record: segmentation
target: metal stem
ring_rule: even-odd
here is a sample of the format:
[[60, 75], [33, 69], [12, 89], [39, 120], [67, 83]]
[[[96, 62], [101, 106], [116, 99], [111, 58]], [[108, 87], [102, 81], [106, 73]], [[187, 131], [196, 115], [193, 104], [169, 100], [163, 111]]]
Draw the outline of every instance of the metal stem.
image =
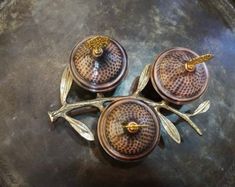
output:
[[213, 55], [211, 54], [206, 54], [204, 55], [203, 55], [193, 58], [187, 62], [185, 64], [185, 69], [190, 72], [193, 72], [195, 69], [197, 64], [203, 63], [212, 59], [213, 57]]

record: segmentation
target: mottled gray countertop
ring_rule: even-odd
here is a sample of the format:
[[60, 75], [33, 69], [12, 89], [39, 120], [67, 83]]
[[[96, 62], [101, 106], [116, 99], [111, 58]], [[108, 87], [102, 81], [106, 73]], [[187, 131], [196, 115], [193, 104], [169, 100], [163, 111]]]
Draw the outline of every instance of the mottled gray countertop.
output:
[[[0, 186], [36, 186], [48, 187], [79, 186], [160, 186], [183, 187], [189, 186], [196, 187], [235, 186], [235, 36], [235, 4], [233, 0], [202, 1], [174, 0], [121, 0], [117, 1], [91, 0], [57, 0], [53, 1], [45, 0], [0, 0], [0, 119]], [[141, 71], [145, 64], [153, 62], [156, 55], [168, 48], [179, 46], [190, 48], [200, 54], [210, 52], [216, 56], [208, 65], [210, 75], [209, 88], [205, 95], [197, 101], [184, 107], [193, 109], [202, 101], [209, 99], [212, 104], [209, 111], [193, 119], [203, 131], [203, 137], [198, 136], [184, 121], [178, 121], [177, 127], [184, 141], [179, 145], [175, 143], [162, 131], [162, 137], [164, 144], [163, 148], [158, 147], [143, 161], [137, 164], [125, 165], [113, 162], [101, 151], [96, 138], [95, 143], [89, 143], [82, 139], [64, 120], [60, 120], [55, 123], [55, 128], [52, 128], [46, 111], [59, 108], [59, 90], [60, 78], [63, 70], [68, 63], [71, 50], [75, 43], [89, 35], [98, 33], [111, 36], [120, 42], [126, 50], [129, 58], [129, 73], [115, 93], [121, 95], [128, 94], [130, 84]], [[88, 116], [84, 115], [79, 117], [90, 126], [95, 134], [98, 115], [94, 114]], [[79, 98], [83, 93], [77, 93]]]

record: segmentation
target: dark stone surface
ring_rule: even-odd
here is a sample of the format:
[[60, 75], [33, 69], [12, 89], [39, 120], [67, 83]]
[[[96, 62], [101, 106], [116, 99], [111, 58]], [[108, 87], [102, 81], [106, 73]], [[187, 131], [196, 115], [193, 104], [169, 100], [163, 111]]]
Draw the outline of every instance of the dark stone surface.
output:
[[[133, 186], [191, 186], [195, 187], [202, 186], [235, 186], [235, 141], [234, 137], [235, 125], [235, 68], [234, 64], [235, 54], [235, 21], [234, 0], [217, 1], [159, 0], [140, 1], [122, 0], [116, 1], [58, 0], [54, 1], [44, 0], [0, 0], [0, 100], [1, 106], [0, 115], [1, 119], [0, 128], [0, 186]], [[88, 143], [78, 135], [62, 120], [57, 121], [54, 129], [49, 121], [47, 111], [59, 108], [59, 85], [62, 72], [68, 62], [70, 51], [77, 41], [91, 34], [105, 34], [111, 36], [120, 42], [127, 51], [129, 59], [129, 74], [117, 90], [115, 94], [123, 95], [128, 93], [131, 82], [138, 76], [145, 64], [153, 62], [155, 55], [166, 49], [177, 46], [187, 47], [201, 54], [210, 52], [215, 55], [214, 60], [208, 64], [210, 75], [209, 88], [206, 94], [199, 100], [182, 108], [183, 111], [195, 107], [205, 99], [211, 100], [212, 106], [208, 113], [198, 116], [193, 119], [203, 131], [203, 136], [199, 137], [186, 123], [179, 120], [173, 116], [169, 116], [178, 123], [177, 127], [182, 137], [183, 141], [181, 145], [177, 145], [162, 131], [162, 139], [164, 143], [163, 148], [158, 147], [141, 163], [130, 165], [125, 165], [113, 162], [99, 149], [98, 142]], [[98, 115], [92, 114], [87, 117], [83, 114], [80, 118], [90, 126], [95, 134]]]

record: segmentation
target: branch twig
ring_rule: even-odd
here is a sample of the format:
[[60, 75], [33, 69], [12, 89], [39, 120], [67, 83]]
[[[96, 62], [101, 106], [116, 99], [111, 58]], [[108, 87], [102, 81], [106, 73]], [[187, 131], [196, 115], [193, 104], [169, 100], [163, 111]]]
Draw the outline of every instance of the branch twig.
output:
[[128, 96], [105, 97], [101, 94], [98, 93], [96, 99], [85, 101], [80, 101], [75, 103], [69, 104], [66, 101], [66, 99], [72, 84], [72, 77], [67, 66], [62, 76], [61, 84], [60, 89], [60, 95], [62, 107], [56, 111], [48, 112], [51, 122], [55, 122], [57, 118], [61, 117], [65, 119], [81, 136], [90, 141], [94, 140], [94, 136], [86, 125], [79, 121], [67, 115], [71, 110], [87, 107], [91, 107], [98, 108], [102, 112], [104, 109], [104, 104], [107, 102], [111, 102], [127, 98], [137, 99], [142, 101], [146, 103], [150, 106], [154, 108], [156, 113], [159, 117], [163, 126], [172, 139], [178, 143], [182, 142], [181, 141], [179, 133], [177, 129], [171, 121], [161, 114], [159, 110], [163, 108], [177, 115], [183, 119], [200, 135], [202, 135], [201, 131], [198, 127], [189, 117], [202, 113], [206, 112], [210, 106], [210, 102], [206, 101], [200, 104], [195, 111], [191, 114], [183, 113], [176, 109], [170, 106], [164, 101], [159, 102], [155, 102], [144, 97], [140, 97], [140, 93], [148, 83], [150, 76], [150, 65], [147, 65], [141, 74], [136, 91], [132, 95]]
[[179, 111], [166, 104], [165, 100], [164, 102], [163, 100], [160, 104], [160, 108], [163, 108], [174, 113], [186, 121], [199, 135], [202, 135], [202, 133], [198, 126], [191, 120], [187, 114], [182, 113]]

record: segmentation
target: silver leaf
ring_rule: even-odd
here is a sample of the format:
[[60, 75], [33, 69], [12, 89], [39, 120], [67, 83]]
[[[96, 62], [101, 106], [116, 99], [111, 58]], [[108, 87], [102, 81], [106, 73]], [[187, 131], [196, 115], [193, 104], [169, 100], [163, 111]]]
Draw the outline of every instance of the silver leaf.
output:
[[150, 66], [151, 68], [150, 64], [149, 64], [145, 66], [140, 76], [136, 90], [134, 93], [136, 95], [138, 94], [144, 89], [148, 82], [150, 77], [150, 68], [151, 70]]
[[179, 133], [177, 129], [173, 123], [167, 118], [159, 112], [157, 110], [157, 113], [161, 121], [161, 123], [168, 134], [176, 143], [180, 144], [181, 142], [180, 134]]
[[186, 114], [189, 116], [194, 116], [198, 114], [206, 112], [210, 107], [210, 101], [208, 100], [206, 101], [205, 101], [199, 105], [197, 109], [191, 114]]
[[88, 127], [83, 123], [80, 121], [70, 117], [66, 115], [64, 117], [74, 129], [77, 132], [84, 138], [89, 141], [94, 141], [94, 137], [92, 133]]
[[60, 86], [60, 97], [61, 103], [62, 105], [66, 104], [66, 99], [72, 84], [73, 79], [72, 78], [69, 68], [70, 67], [66, 67], [63, 73]]

